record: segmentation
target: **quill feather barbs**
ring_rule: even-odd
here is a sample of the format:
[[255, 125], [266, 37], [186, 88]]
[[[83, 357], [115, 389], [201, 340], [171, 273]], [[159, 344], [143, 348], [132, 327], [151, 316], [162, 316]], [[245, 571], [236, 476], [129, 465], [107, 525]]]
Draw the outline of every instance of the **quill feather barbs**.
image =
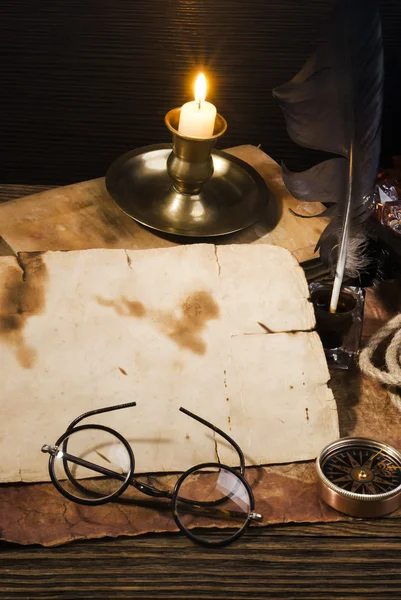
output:
[[381, 23], [375, 0], [340, 0], [328, 24], [324, 43], [290, 82], [274, 90], [273, 94], [283, 110], [289, 135], [293, 141], [304, 147], [333, 153], [340, 156], [323, 162], [302, 173], [291, 172], [283, 166], [283, 179], [287, 188], [294, 197], [302, 201], [334, 203], [334, 208], [325, 215], [331, 217], [317, 244], [323, 262], [336, 270], [332, 302], [337, 307], [338, 297], [344, 273], [354, 277], [366, 264], [363, 250], [366, 243], [365, 223], [372, 209], [380, 151], [383, 74]]

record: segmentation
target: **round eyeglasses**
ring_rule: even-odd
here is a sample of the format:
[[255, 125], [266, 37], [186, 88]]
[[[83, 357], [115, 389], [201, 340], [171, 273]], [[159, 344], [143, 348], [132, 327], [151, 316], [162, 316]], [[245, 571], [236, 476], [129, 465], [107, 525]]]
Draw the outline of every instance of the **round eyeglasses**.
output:
[[183, 408], [179, 410], [216, 432], [232, 445], [239, 456], [240, 470], [236, 470], [226, 465], [212, 462], [196, 465], [185, 472], [179, 477], [172, 491], [159, 489], [134, 477], [135, 461], [133, 450], [127, 440], [115, 430], [106, 426], [95, 424], [78, 425], [83, 419], [94, 415], [134, 406], [135, 402], [91, 411], [75, 419], [54, 445], [44, 445], [41, 451], [49, 454], [49, 475], [56, 489], [69, 500], [86, 505], [100, 505], [117, 499], [130, 485], [147, 496], [170, 500], [173, 517], [179, 529], [192, 540], [202, 545], [215, 546], [226, 545], [240, 536], [252, 521], [262, 521], [262, 515], [254, 512], [255, 504], [253, 493], [244, 476], [245, 463], [242, 451], [231, 437], [207, 421]]

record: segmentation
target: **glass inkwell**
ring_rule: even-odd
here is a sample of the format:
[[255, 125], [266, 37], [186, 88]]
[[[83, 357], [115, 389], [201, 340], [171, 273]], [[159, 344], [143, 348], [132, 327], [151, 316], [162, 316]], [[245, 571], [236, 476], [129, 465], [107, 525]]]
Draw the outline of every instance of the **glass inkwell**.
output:
[[309, 282], [309, 290], [315, 313], [316, 323], [316, 330], [320, 336], [329, 367], [341, 369], [350, 369], [356, 366], [358, 357], [363, 323], [364, 302], [365, 294], [363, 288], [349, 285], [342, 286], [336, 312], [330, 312], [330, 303], [333, 285], [331, 281]]

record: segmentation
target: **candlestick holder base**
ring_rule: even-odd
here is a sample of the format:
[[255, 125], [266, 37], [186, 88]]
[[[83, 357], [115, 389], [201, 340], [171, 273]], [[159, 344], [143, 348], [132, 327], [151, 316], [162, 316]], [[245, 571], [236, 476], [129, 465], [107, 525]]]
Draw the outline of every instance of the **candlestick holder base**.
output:
[[209, 180], [204, 183], [198, 193], [188, 194], [177, 191], [167, 170], [167, 162], [172, 152], [172, 144], [159, 144], [136, 149], [122, 156], [113, 163], [106, 174], [106, 187], [111, 196], [119, 207], [129, 216], [143, 225], [165, 233], [183, 236], [202, 237], [225, 235], [244, 229], [257, 221], [262, 210], [268, 202], [268, 189], [262, 177], [249, 165], [243, 161], [222, 151], [213, 150], [211, 156], [213, 163], [213, 174]]

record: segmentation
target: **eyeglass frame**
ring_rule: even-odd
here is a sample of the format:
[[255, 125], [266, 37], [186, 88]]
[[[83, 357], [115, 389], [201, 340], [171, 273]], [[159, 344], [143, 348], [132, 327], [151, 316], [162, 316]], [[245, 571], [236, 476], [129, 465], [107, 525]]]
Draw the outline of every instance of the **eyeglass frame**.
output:
[[[50, 454], [48, 468], [51, 481], [57, 490], [66, 498], [76, 503], [91, 506], [102, 505], [117, 499], [131, 485], [143, 494], [156, 498], [165, 498], [171, 500], [171, 509], [174, 520], [178, 527], [185, 535], [198, 544], [217, 547], [227, 545], [242, 535], [252, 521], [260, 522], [263, 518], [261, 514], [254, 512], [255, 506], [255, 500], [251, 487], [244, 477], [245, 469], [245, 461], [243, 453], [238, 444], [226, 433], [201, 417], [182, 407], [178, 410], [222, 436], [236, 451], [239, 457], [240, 472], [222, 463], [206, 462], [195, 465], [181, 474], [174, 486], [173, 491], [160, 490], [150, 485], [136, 480], [134, 476], [135, 464], [135, 458], [131, 445], [119, 432], [105, 425], [91, 424], [77, 426], [81, 421], [89, 417], [113, 411], [136, 406], [136, 402], [127, 403], [93, 410], [84, 413], [72, 421], [64, 433], [58, 439], [54, 445], [42, 445], [41, 452]], [[232, 492], [217, 500], [209, 502], [195, 501], [179, 497], [178, 492], [182, 484], [189, 475], [198, 470], [211, 468], [224, 469], [238, 478], [239, 482], [245, 487], [249, 498], [249, 504], [248, 515], [241, 528], [228, 538], [216, 541], [210, 541], [196, 536], [182, 524], [179, 518], [177, 508], [177, 501], [202, 509], [202, 505], [215, 506], [229, 499]], [[73, 456], [67, 453], [68, 439], [72, 434], [84, 430], [99, 430], [113, 435], [122, 443], [128, 454], [130, 462], [129, 470], [124, 476], [108, 469]], [[88, 490], [77, 481], [71, 473], [67, 460], [114, 479], [124, 479], [121, 487], [107, 496], [92, 500], [76, 497], [61, 486], [54, 469], [55, 459], [59, 457], [60, 447], [63, 443], [62, 456], [64, 470], [68, 478], [75, 487], [83, 489], [87, 493], [95, 493]], [[223, 510], [224, 513], [233, 514], [233, 512]]]

